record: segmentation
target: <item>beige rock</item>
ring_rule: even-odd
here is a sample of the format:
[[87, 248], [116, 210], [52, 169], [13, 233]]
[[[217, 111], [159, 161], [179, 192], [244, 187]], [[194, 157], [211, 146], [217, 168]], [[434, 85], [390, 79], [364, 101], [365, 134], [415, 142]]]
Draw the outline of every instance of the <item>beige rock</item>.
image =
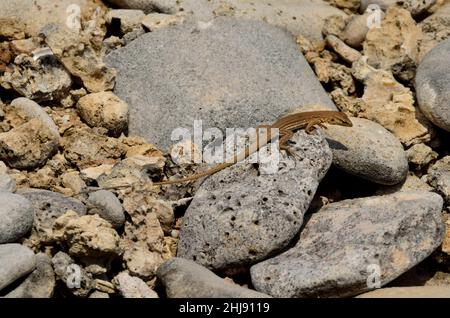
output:
[[52, 131], [48, 129], [41, 120], [34, 118], [24, 124], [5, 133], [0, 133], [0, 159], [6, 162], [11, 167], [19, 169], [32, 169], [44, 165], [48, 158], [57, 152], [58, 142]]
[[125, 298], [159, 298], [156, 292], [151, 289], [144, 281], [137, 277], [130, 276], [127, 272], [122, 272], [114, 277], [113, 281], [116, 285], [121, 295]]
[[447, 220], [445, 223], [446, 228], [445, 233], [444, 241], [443, 241], [441, 249], [443, 253], [449, 254], [450, 256], [450, 220]]
[[428, 185], [425, 181], [419, 178], [415, 175], [413, 173], [409, 172], [405, 181], [399, 184], [391, 186], [383, 186], [378, 189], [375, 193], [375, 195], [382, 195], [389, 194], [401, 191], [419, 190], [428, 191], [433, 191], [433, 188]]
[[[45, 41], [55, 55], [58, 59], [72, 75], [79, 77], [82, 81], [86, 89], [91, 92], [99, 92], [113, 89], [116, 75], [115, 69], [109, 68], [103, 63], [103, 52], [94, 44], [89, 32], [83, 33], [75, 32], [69, 29], [60, 27], [56, 25], [48, 25], [43, 32], [45, 36]], [[100, 39], [103, 40], [104, 33]]]
[[[350, 18], [343, 31], [340, 36], [343, 41], [352, 47], [359, 49], [361, 48], [364, 41], [369, 30], [368, 23], [368, 19], [372, 18], [373, 12], [368, 11], [361, 15], [355, 15]], [[380, 22], [384, 17], [384, 11], [379, 10], [380, 18]]]
[[345, 113], [350, 116], [355, 117], [360, 113], [367, 107], [364, 102], [361, 98], [350, 95], [340, 88], [338, 88], [333, 90], [330, 94], [333, 101], [339, 110]]
[[420, 43], [420, 49], [419, 60], [421, 60], [426, 54], [430, 50], [438, 44], [444, 40], [450, 38], [450, 2], [446, 1], [444, 5], [431, 15], [419, 23], [419, 27], [420, 26], [424, 35]]
[[355, 11], [359, 9], [361, 0], [329, 0], [328, 2], [334, 6], [342, 9], [346, 9], [350, 11]]
[[76, 128], [71, 128], [66, 133], [62, 139], [61, 143], [64, 149], [64, 155], [68, 161], [82, 169], [92, 166], [97, 166], [101, 164], [114, 164], [124, 153], [124, 148], [120, 142], [116, 139], [107, 137], [96, 133], [92, 129]]
[[119, 136], [127, 128], [128, 122], [128, 104], [123, 101], [112, 92], [100, 92], [86, 95], [78, 100], [77, 107], [79, 113], [82, 119], [91, 127], [105, 127], [109, 132], [115, 136]]
[[80, 171], [80, 175], [82, 179], [88, 182], [89, 181], [96, 181], [100, 175], [104, 174], [108, 174], [112, 171], [113, 165], [111, 164], [101, 164], [103, 165], [98, 165], [100, 166], [86, 168]]
[[390, 72], [383, 70], [378, 70], [368, 65], [363, 58], [353, 64], [352, 73], [357, 79], [363, 82], [365, 87], [362, 99], [367, 106], [358, 116], [377, 122], [393, 133], [403, 144], [408, 146], [414, 143], [421, 142], [425, 142], [430, 140], [430, 128], [419, 112], [414, 106], [414, 99], [410, 89], [397, 82]]
[[80, 176], [80, 172], [76, 171], [69, 171], [71, 172], [67, 172], [63, 173], [60, 177], [61, 183], [64, 187], [69, 189], [72, 190], [72, 195], [75, 195], [80, 193], [80, 191], [86, 187], [86, 185], [82, 178]]
[[425, 166], [438, 157], [438, 153], [434, 152], [430, 147], [422, 143], [421, 143], [411, 146], [407, 151], [408, 161], [413, 164], [419, 169]]
[[390, 70], [395, 75], [404, 80], [410, 80], [414, 77], [416, 65], [419, 57], [418, 42], [422, 37], [422, 32], [420, 28], [412, 18], [409, 11], [391, 6], [387, 11], [380, 28], [371, 28], [367, 33], [363, 48], [364, 55], [368, 57], [368, 63], [372, 66], [386, 70]]
[[0, 39], [5, 40], [21, 40], [25, 38], [26, 26], [22, 21], [20, 21], [18, 17], [11, 17], [1, 18], [0, 16]]
[[355, 93], [355, 85], [353, 77], [351, 73], [351, 69], [341, 64], [333, 62], [329, 57], [317, 57], [312, 60], [315, 72], [318, 78], [322, 83], [331, 84], [334, 89], [340, 88], [344, 90], [347, 94]]
[[40, 46], [38, 38], [34, 37], [32, 38], [11, 41], [10, 44], [12, 50], [16, 55], [23, 54], [31, 55], [33, 51], [39, 48]]
[[4, 43], [0, 43], [0, 73], [5, 71], [6, 69], [7, 71], [7, 66], [10, 62], [13, 56], [11, 50], [9, 42], [2, 42]]
[[444, 286], [414, 286], [410, 287], [395, 287], [378, 289], [358, 296], [355, 298], [450, 298], [450, 287]]
[[68, 253], [72, 256], [87, 258], [104, 258], [117, 257], [121, 252], [119, 245], [119, 236], [109, 223], [101, 218], [97, 215], [88, 215], [80, 216], [75, 212], [70, 210], [54, 221], [53, 232], [54, 239], [62, 243], [67, 244], [69, 248]]
[[163, 261], [162, 257], [159, 253], [150, 251], [144, 245], [138, 244], [134, 244], [125, 250], [123, 257], [127, 268], [131, 274], [141, 277], [145, 279], [150, 279], [154, 277], [159, 266]]
[[184, 19], [185, 18], [181, 15], [173, 15], [158, 13], [152, 13], [145, 16], [142, 21], [142, 25], [151, 31], [154, 31], [160, 28], [163, 28], [168, 26], [175, 25], [183, 23]]

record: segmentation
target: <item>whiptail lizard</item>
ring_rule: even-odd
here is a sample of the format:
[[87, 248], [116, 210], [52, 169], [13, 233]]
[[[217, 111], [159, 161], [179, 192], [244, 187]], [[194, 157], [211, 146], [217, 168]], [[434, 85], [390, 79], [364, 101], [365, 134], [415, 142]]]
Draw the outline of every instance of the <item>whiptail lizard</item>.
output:
[[[270, 128], [278, 128], [279, 132], [279, 149], [289, 151], [286, 143], [293, 135], [297, 130], [304, 129], [308, 134], [318, 126], [326, 129], [325, 124], [337, 125], [351, 127], [352, 123], [346, 114], [338, 111], [309, 111], [296, 113], [283, 116], [271, 125], [261, 125], [255, 128], [257, 138], [256, 142], [248, 146], [242, 151], [234, 156], [230, 162], [221, 163], [214, 167], [203, 172], [197, 173], [185, 178], [173, 180], [167, 180], [153, 183], [153, 185], [167, 185], [181, 183], [195, 180], [199, 178], [211, 175], [235, 164], [236, 163], [245, 159], [272, 141], [273, 137], [270, 136]], [[102, 189], [117, 189], [132, 186], [130, 185], [99, 188], [81, 191], [81, 193], [96, 191]], [[260, 129], [265, 128], [268, 135], [265, 139], [261, 140], [258, 138]]]
[[353, 124], [346, 114], [338, 111], [310, 111], [308, 112], [303, 112], [290, 114], [282, 117], [271, 125], [261, 125], [256, 128], [256, 136], [259, 136], [259, 130], [265, 128], [269, 136], [261, 141], [258, 137], [256, 142], [248, 146], [242, 151], [234, 156], [232, 161], [219, 164], [212, 168], [185, 178], [174, 180], [169, 180], [158, 182], [154, 182], [153, 185], [167, 185], [191, 181], [213, 174], [233, 165], [245, 159], [269, 143], [273, 139], [270, 135], [270, 128], [278, 128], [279, 132], [279, 148], [282, 150], [289, 150], [285, 143], [290, 139], [297, 130], [304, 129], [308, 133], [315, 129], [315, 126], [326, 128], [323, 124], [330, 124], [350, 127]]

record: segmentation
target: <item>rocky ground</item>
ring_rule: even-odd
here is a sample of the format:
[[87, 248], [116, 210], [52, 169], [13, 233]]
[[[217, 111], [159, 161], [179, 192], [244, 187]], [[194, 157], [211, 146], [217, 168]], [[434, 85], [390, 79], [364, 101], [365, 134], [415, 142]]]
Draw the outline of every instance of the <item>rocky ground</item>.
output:
[[[241, 0], [2, 0], [0, 10], [0, 297], [120, 297], [147, 298], [170, 297], [450, 297], [450, 144], [450, 1], [334, 0], [245, 1]], [[187, 176], [207, 166], [173, 156], [171, 134], [178, 127], [192, 127], [194, 118], [203, 120], [204, 127], [256, 127], [291, 111], [316, 109], [340, 110], [352, 118], [353, 127], [330, 126], [311, 135], [299, 130], [290, 141], [294, 156], [282, 156], [277, 174], [264, 174], [264, 165], [237, 164], [200, 182], [156, 187], [151, 182]]]

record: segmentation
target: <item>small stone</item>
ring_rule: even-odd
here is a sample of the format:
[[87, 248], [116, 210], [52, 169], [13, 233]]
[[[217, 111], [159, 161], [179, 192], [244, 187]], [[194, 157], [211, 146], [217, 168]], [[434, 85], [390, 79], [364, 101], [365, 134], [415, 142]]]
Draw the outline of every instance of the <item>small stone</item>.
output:
[[71, 128], [63, 136], [61, 144], [64, 149], [64, 155], [67, 160], [81, 169], [83, 169], [101, 164], [114, 164], [124, 153], [125, 149], [117, 139], [112, 138], [96, 133], [93, 129], [79, 128]]
[[380, 285], [385, 285], [416, 265], [430, 255], [441, 243], [444, 237], [444, 226], [441, 215], [443, 204], [442, 198], [434, 193], [417, 191], [395, 193], [391, 195], [360, 198], [328, 204], [312, 215], [301, 233], [297, 245], [284, 253], [255, 265], [250, 270], [253, 284], [258, 291], [277, 297], [346, 297], [356, 295], [375, 288], [375, 285], [367, 283], [373, 274], [378, 272]]
[[79, 99], [77, 106], [78, 112], [83, 120], [91, 127], [105, 127], [113, 136], [118, 136], [127, 129], [128, 121], [128, 105], [114, 94], [111, 92], [101, 92], [89, 94]]
[[56, 283], [55, 276], [51, 263], [51, 259], [46, 255], [41, 253], [36, 255], [36, 269], [26, 278], [24, 282], [5, 296], [7, 298], [51, 298], [53, 295]]
[[117, 198], [112, 192], [104, 190], [99, 190], [89, 194], [88, 201], [93, 207], [89, 212], [89, 214], [97, 214], [104, 219], [111, 223], [114, 228], [119, 228], [123, 225], [125, 221], [125, 217], [124, 212], [122, 206], [120, 202]]
[[109, 24], [115, 23], [119, 23], [120, 27], [120, 31], [124, 34], [130, 32], [139, 27], [140, 27], [141, 23], [145, 16], [144, 12], [142, 10], [122, 9], [113, 9], [108, 12], [105, 17], [106, 22]]
[[326, 38], [327, 44], [332, 47], [334, 51], [340, 55], [344, 60], [350, 63], [352, 63], [360, 59], [362, 54], [358, 51], [352, 48], [347, 46], [344, 42], [337, 37], [333, 35], [328, 35]]
[[159, 298], [156, 292], [149, 287], [143, 280], [137, 277], [130, 276], [127, 272], [122, 272], [114, 277], [113, 281], [120, 293], [124, 298]]
[[175, 0], [108, 0], [106, 1], [120, 8], [127, 9], [131, 9], [142, 10], [145, 12], [153, 12], [151, 11], [166, 12], [170, 8], [174, 7], [177, 1]]
[[406, 151], [408, 159], [409, 162], [413, 164], [419, 169], [427, 165], [438, 157], [438, 153], [434, 152], [431, 147], [428, 146], [422, 143], [418, 143], [420, 144], [416, 144], [411, 147]]
[[91, 274], [87, 273], [83, 267], [75, 263], [75, 261], [67, 254], [59, 250], [52, 259], [52, 263], [56, 277], [64, 283], [70, 292], [76, 296], [81, 297], [87, 297], [91, 291], [95, 286], [95, 282]]
[[31, 169], [43, 166], [50, 157], [57, 152], [59, 140], [55, 138], [54, 132], [49, 129], [40, 119], [34, 118], [28, 122], [10, 130], [10, 131], [4, 133], [0, 133], [0, 159], [6, 162], [11, 167], [19, 169]]
[[[351, 17], [339, 37], [346, 43], [352, 47], [357, 49], [361, 49], [364, 41], [369, 30], [368, 23], [368, 19], [373, 16], [374, 12], [369, 11], [361, 15], [355, 15]], [[380, 15], [380, 22], [384, 17], [384, 13], [380, 10], [376, 10], [379, 11], [375, 13]]]
[[36, 265], [36, 259], [35, 255], [31, 249], [22, 245], [14, 243], [9, 244], [0, 244], [0, 290], [12, 283], [18, 279], [31, 272], [35, 269]]
[[34, 218], [34, 210], [30, 202], [25, 198], [19, 195], [6, 192], [0, 192], [0, 244], [5, 243], [9, 243], [17, 241], [30, 231], [32, 227]]
[[27, 119], [37, 118], [42, 121], [47, 128], [54, 134], [55, 138], [59, 139], [60, 137], [58, 128], [52, 119], [45, 111], [41, 106], [32, 100], [25, 98], [21, 97], [15, 99], [11, 102], [11, 106], [20, 111], [24, 113]]
[[80, 171], [80, 174], [82, 178], [85, 182], [89, 182], [96, 181], [102, 175], [107, 175], [112, 172], [113, 165], [109, 164], [101, 164], [103, 165], [98, 165], [100, 166], [86, 168]]
[[400, 142], [388, 131], [378, 124], [368, 120], [360, 118], [351, 118], [354, 127], [346, 127], [331, 125], [324, 131], [333, 154], [333, 164], [340, 169], [363, 178], [379, 184], [390, 185], [398, 183], [402, 181], [406, 178], [408, 171], [408, 163], [406, 155]]
[[67, 188], [71, 190], [74, 195], [79, 194], [83, 188], [84, 189], [86, 186], [86, 184], [80, 176], [80, 173], [77, 171], [69, 171], [71, 172], [67, 172], [63, 173], [60, 177], [62, 185]]
[[164, 285], [166, 289], [167, 298], [266, 298], [270, 296], [231, 283], [214, 274], [214, 273], [192, 261], [177, 257], [169, 260], [162, 264], [158, 269], [157, 275]]
[[450, 38], [437, 46], [429, 52], [422, 60], [417, 70], [415, 81], [415, 86], [417, 94], [417, 98], [420, 109], [429, 120], [439, 127], [450, 132], [450, 90], [447, 88], [450, 87], [450, 65], [448, 58], [450, 51]]
[[159, 13], [153, 13], [146, 15], [142, 20], [142, 25], [152, 32], [158, 29], [163, 28], [168, 26], [180, 24], [184, 22], [184, 17], [179, 15], [171, 15]]
[[397, 287], [383, 288], [362, 294], [355, 298], [450, 298], [450, 288], [446, 286], [413, 286], [411, 287]]

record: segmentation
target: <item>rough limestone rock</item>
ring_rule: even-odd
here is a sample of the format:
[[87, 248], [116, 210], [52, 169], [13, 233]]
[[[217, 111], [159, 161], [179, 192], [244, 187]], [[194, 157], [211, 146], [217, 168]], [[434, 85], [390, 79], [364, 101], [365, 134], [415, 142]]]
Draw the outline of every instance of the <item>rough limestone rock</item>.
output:
[[444, 235], [444, 226], [441, 216], [443, 201], [439, 195], [430, 192], [408, 191], [390, 195], [369, 197], [343, 201], [327, 205], [311, 216], [301, 233], [298, 243], [285, 253], [255, 265], [251, 269], [252, 282], [257, 290], [276, 297], [344, 297], [356, 295], [388, 283], [420, 262], [432, 253], [442, 242]]
[[195, 195], [183, 219], [178, 246], [177, 256], [193, 260], [210, 269], [221, 270], [248, 265], [262, 260], [286, 247], [298, 232], [303, 222], [303, 216], [313, 197], [319, 183], [331, 164], [331, 154], [328, 146], [320, 134], [307, 135], [304, 131], [298, 131], [290, 141], [292, 157], [281, 157], [275, 169], [264, 172], [264, 165], [260, 163], [259, 173], [251, 164], [237, 164], [207, 178]]
[[143, 35], [124, 48], [116, 50], [106, 57], [107, 64], [118, 69], [118, 74], [115, 93], [130, 106], [129, 133], [145, 137], [150, 142], [162, 148], [168, 149], [172, 144], [171, 135], [175, 128], [183, 127], [191, 130], [195, 120], [201, 120], [204, 128], [213, 126], [222, 129], [229, 127], [255, 127], [259, 124], [272, 122], [279, 116], [301, 105], [314, 104], [322, 104], [331, 109], [335, 108], [299, 51], [291, 34], [262, 22], [240, 20], [222, 17], [205, 24], [187, 24], [165, 28]]
[[158, 298], [157, 293], [150, 288], [143, 280], [137, 277], [133, 277], [126, 272], [122, 272], [114, 277], [113, 281], [120, 293], [124, 298]]
[[9, 243], [17, 241], [30, 231], [32, 227], [34, 218], [34, 209], [28, 200], [20, 195], [5, 192], [0, 194], [0, 244], [5, 243]]
[[450, 132], [450, 63], [448, 57], [450, 53], [450, 39], [444, 41], [429, 52], [422, 60], [418, 67], [415, 82], [415, 86], [417, 94], [417, 98], [420, 109], [429, 120], [439, 127]]
[[172, 258], [161, 265], [158, 270], [157, 275], [164, 285], [166, 289], [167, 297], [172, 298], [266, 298], [270, 296], [252, 290], [235, 285], [217, 276], [212, 272], [194, 262], [180, 258]]
[[0, 291], [11, 283], [34, 270], [36, 266], [36, 259], [35, 255], [31, 249], [22, 245], [14, 243], [9, 244], [0, 244]]
[[450, 156], [446, 156], [434, 163], [428, 170], [427, 180], [430, 185], [443, 197], [447, 204], [450, 203]]
[[51, 263], [51, 259], [46, 255], [41, 253], [36, 255], [36, 269], [16, 288], [10, 292], [4, 297], [9, 298], [51, 298], [53, 294], [56, 283], [55, 276]]
[[420, 44], [420, 52], [419, 61], [433, 48], [439, 43], [449, 38], [450, 38], [450, 2], [446, 2], [441, 6], [432, 14], [419, 23], [419, 25], [422, 29], [423, 34], [424, 36]]
[[333, 164], [337, 167], [347, 172], [379, 184], [390, 185], [398, 183], [402, 181], [406, 178], [408, 171], [408, 163], [406, 154], [397, 138], [379, 124], [362, 118], [351, 118], [354, 127], [346, 127], [331, 125], [324, 131], [333, 154]]

